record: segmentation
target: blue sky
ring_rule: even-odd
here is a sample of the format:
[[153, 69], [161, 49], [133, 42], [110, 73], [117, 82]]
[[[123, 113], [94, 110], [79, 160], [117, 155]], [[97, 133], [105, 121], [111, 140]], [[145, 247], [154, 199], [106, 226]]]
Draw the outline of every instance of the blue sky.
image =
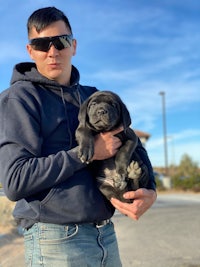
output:
[[186, 153], [200, 166], [200, 46], [200, 0], [194, 0], [112, 0], [101, 1], [85, 0], [68, 1], [58, 0], [30, 0], [24, 1], [20, 0], [13, 6], [13, 0], [2, 1], [0, 7], [1, 21], [0, 34], [1, 38], [0, 45], [0, 75], [1, 79], [0, 92], [8, 87], [13, 67], [16, 63], [30, 60], [25, 48], [27, 41], [26, 24], [28, 16], [36, 9], [47, 6], [54, 6], [63, 10], [70, 20], [73, 30], [74, 36], [77, 40], [78, 46], [77, 54], [73, 59], [73, 64], [80, 70], [82, 84], [93, 85], [102, 90], [110, 90], [116, 92], [126, 104], [131, 114], [133, 128], [152, 134], [146, 147], [153, 166], [164, 166], [164, 160], [162, 114], [162, 98], [159, 94], [160, 91], [165, 91], [167, 132], [168, 140], [168, 163], [179, 164], [182, 155]]

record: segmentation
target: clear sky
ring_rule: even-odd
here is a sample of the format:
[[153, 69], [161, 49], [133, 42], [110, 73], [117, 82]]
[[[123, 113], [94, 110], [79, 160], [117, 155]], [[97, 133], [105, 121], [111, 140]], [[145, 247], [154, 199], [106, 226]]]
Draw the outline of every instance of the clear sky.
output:
[[194, 0], [112, 0], [101, 1], [87, 0], [66, 1], [62, 0], [19, 0], [13, 5], [13, 0], [1, 1], [0, 10], [1, 17], [0, 38], [0, 92], [9, 86], [9, 82], [14, 64], [24, 61], [31, 61], [25, 49], [27, 41], [26, 24], [28, 16], [36, 9], [48, 6], [55, 6], [63, 11], [68, 16], [71, 23], [74, 35], [78, 43], [77, 53], [73, 60], [73, 64], [79, 69], [81, 76], [80, 84], [96, 86], [99, 90], [110, 90], [120, 95], [130, 111], [132, 119], [132, 128], [147, 132], [151, 135], [146, 147], [153, 166], [164, 166], [164, 155], [162, 115], [162, 98], [159, 92], [165, 91], [168, 150], [168, 159], [169, 163], [179, 164], [182, 155], [186, 153], [200, 166], [200, 14], [200, 0]]

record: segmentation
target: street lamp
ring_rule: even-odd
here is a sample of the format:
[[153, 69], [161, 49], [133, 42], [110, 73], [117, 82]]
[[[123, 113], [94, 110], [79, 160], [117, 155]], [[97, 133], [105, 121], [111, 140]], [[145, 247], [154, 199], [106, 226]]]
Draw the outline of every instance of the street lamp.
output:
[[165, 93], [166, 92], [162, 91], [158, 93], [161, 95], [162, 99], [162, 107], [163, 123], [163, 132], [164, 146], [164, 150], [165, 166], [165, 173], [167, 177], [168, 175], [168, 158], [167, 141], [167, 134], [166, 119], [165, 102]]

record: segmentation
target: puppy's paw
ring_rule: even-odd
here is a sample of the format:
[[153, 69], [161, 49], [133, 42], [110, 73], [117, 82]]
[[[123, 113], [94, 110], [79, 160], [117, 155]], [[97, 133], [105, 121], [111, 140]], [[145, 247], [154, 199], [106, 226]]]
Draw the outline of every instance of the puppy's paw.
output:
[[127, 183], [124, 176], [122, 176], [119, 174], [117, 172], [113, 178], [113, 181], [114, 187], [120, 190], [123, 190], [127, 185]]
[[132, 161], [129, 165], [127, 169], [128, 174], [128, 178], [131, 179], [139, 179], [142, 173], [142, 170], [139, 165], [137, 161]]
[[91, 161], [94, 154], [94, 146], [92, 142], [88, 143], [85, 143], [79, 146], [78, 156], [83, 163], [87, 163], [87, 164]]

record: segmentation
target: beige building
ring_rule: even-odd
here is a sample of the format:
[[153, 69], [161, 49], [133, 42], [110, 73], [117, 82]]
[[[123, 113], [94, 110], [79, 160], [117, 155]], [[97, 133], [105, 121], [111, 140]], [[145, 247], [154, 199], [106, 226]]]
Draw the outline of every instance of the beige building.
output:
[[150, 137], [151, 135], [145, 132], [138, 130], [135, 129], [134, 131], [136, 134], [140, 139], [144, 147], [145, 147], [147, 141]]

